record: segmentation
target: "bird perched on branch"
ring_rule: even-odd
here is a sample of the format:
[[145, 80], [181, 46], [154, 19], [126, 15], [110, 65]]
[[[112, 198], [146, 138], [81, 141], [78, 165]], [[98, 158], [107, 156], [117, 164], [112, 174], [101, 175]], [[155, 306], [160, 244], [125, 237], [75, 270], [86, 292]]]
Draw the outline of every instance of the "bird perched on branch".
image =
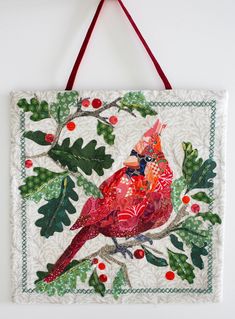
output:
[[80, 229], [64, 252], [55, 264], [54, 268], [48, 276], [44, 278], [44, 281], [51, 282], [59, 276], [86, 242], [94, 238], [100, 234], [112, 238], [116, 246], [116, 252], [121, 252], [126, 258], [126, 254], [132, 257], [131, 251], [127, 248], [118, 243], [116, 238], [127, 238], [134, 237], [139, 238], [140, 241], [147, 238], [141, 233], [161, 226], [166, 223], [170, 216], [172, 211], [171, 194], [171, 186], [173, 174], [166, 159], [162, 150], [161, 141], [161, 134], [166, 125], [157, 120], [155, 124], [146, 132], [132, 150], [123, 167], [102, 183], [99, 188], [103, 195], [103, 198], [96, 198], [90, 197], [85, 204], [78, 219], [70, 229], [75, 230]]

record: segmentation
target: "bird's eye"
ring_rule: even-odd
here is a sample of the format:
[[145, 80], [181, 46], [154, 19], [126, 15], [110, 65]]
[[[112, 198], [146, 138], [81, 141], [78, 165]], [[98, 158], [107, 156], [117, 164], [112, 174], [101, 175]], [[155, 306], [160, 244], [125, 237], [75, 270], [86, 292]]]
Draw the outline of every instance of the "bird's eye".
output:
[[151, 162], [152, 161], [152, 157], [148, 156], [146, 156], [146, 160], [147, 162]]

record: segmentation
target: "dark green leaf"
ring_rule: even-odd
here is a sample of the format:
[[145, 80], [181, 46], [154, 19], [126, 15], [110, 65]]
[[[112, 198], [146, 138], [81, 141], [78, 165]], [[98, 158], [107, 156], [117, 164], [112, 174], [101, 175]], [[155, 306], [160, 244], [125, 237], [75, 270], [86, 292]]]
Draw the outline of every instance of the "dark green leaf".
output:
[[204, 247], [199, 247], [195, 245], [192, 246], [191, 255], [191, 259], [193, 263], [193, 265], [200, 269], [202, 269], [204, 268], [204, 264], [203, 260], [201, 256], [206, 256], [208, 255], [208, 251], [205, 248], [206, 244]]
[[46, 141], [45, 139], [46, 133], [43, 132], [38, 130], [39, 131], [28, 131], [24, 133], [24, 137], [29, 139], [40, 145], [46, 146], [44, 145], [50, 145], [51, 143]]
[[91, 276], [90, 277], [89, 282], [89, 286], [93, 287], [96, 293], [99, 293], [103, 298], [105, 295], [106, 289], [105, 285], [101, 282], [100, 281], [98, 277], [98, 275], [96, 270], [95, 268]]
[[97, 127], [97, 133], [98, 135], [102, 135], [106, 143], [110, 145], [113, 145], [115, 140], [115, 135], [113, 133], [113, 127], [98, 120]]
[[59, 92], [57, 95], [57, 100], [56, 102], [51, 104], [50, 107], [50, 113], [53, 118], [59, 123], [64, 123], [70, 113], [70, 107], [76, 105], [77, 100], [78, 96], [78, 92], [74, 91], [70, 91], [66, 92]]
[[30, 102], [29, 102], [24, 98], [19, 100], [17, 104], [24, 112], [31, 112], [32, 114], [29, 118], [33, 121], [39, 121], [50, 117], [48, 106], [48, 103], [45, 101], [40, 101], [36, 98], [35, 97], [30, 99]]
[[164, 267], [168, 265], [167, 261], [163, 258], [160, 258], [151, 253], [149, 250], [147, 250], [145, 246], [140, 246], [144, 249], [145, 253], [146, 260], [153, 265], [157, 266], [158, 267]]
[[194, 281], [195, 276], [194, 271], [194, 267], [190, 264], [187, 261], [188, 257], [184, 254], [178, 253], [176, 253], [168, 249], [169, 260], [170, 266], [172, 270], [177, 272], [177, 275], [181, 277], [182, 280], [187, 280], [189, 284], [192, 284]]
[[43, 198], [47, 200], [59, 197], [61, 186], [62, 181], [67, 174], [67, 172], [57, 173], [51, 171], [44, 168], [39, 167], [35, 167], [33, 170], [37, 175], [30, 176], [24, 179], [25, 184], [19, 187], [20, 193], [21, 191], [21, 196], [25, 199], [32, 200], [37, 203]]
[[174, 246], [180, 250], [184, 251], [183, 246], [183, 242], [179, 241], [178, 237], [173, 234], [171, 234], [170, 237], [171, 242]]
[[75, 184], [71, 178], [68, 176], [64, 178], [62, 183], [61, 188], [60, 196], [57, 198], [49, 200], [47, 204], [44, 205], [38, 209], [39, 214], [45, 215], [44, 217], [36, 221], [35, 225], [41, 228], [40, 235], [47, 238], [51, 236], [56, 232], [63, 232], [63, 225], [69, 226], [71, 222], [67, 214], [72, 214], [76, 213], [76, 209], [71, 202], [70, 199], [77, 201], [78, 200], [78, 196], [74, 190]]
[[199, 192], [190, 196], [195, 200], [203, 202], [209, 204], [213, 201], [205, 192]]
[[204, 221], [208, 221], [213, 225], [217, 224], [215, 223], [221, 224], [222, 222], [220, 216], [217, 214], [215, 214], [211, 212], [204, 212], [206, 213], [201, 213], [197, 214], [197, 217], [202, 217]]
[[97, 142], [93, 140], [83, 147], [83, 139], [81, 138], [77, 139], [71, 147], [70, 144], [70, 139], [66, 138], [61, 145], [57, 144], [48, 152], [49, 156], [55, 161], [59, 161], [62, 166], [67, 166], [70, 171], [77, 172], [79, 167], [86, 175], [91, 175], [93, 169], [101, 177], [104, 173], [104, 169], [107, 169], [111, 167], [114, 161], [111, 157], [112, 156], [105, 153], [105, 147], [100, 147], [96, 148]]

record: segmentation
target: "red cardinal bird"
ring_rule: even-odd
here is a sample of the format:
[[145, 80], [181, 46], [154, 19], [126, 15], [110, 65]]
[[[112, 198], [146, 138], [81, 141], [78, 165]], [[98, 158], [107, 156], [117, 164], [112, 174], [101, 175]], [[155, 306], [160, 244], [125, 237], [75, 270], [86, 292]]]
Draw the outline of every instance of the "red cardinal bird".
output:
[[90, 197], [85, 204], [81, 212], [80, 216], [70, 230], [82, 229], [75, 236], [70, 244], [58, 260], [50, 274], [43, 280], [49, 283], [59, 276], [77, 253], [87, 241], [92, 239], [101, 234], [113, 239], [117, 247], [115, 252], [121, 252], [126, 258], [126, 254], [133, 258], [132, 253], [126, 248], [118, 244], [116, 238], [118, 237], [122, 238], [137, 237], [140, 241], [147, 238], [142, 233], [149, 230], [163, 225], [169, 218], [172, 211], [171, 194], [172, 172], [162, 150], [160, 137], [162, 130], [166, 125], [162, 125], [159, 120], [147, 131], [133, 149], [129, 157], [123, 164], [126, 165], [101, 184], [99, 188], [103, 195], [103, 198], [96, 198]]

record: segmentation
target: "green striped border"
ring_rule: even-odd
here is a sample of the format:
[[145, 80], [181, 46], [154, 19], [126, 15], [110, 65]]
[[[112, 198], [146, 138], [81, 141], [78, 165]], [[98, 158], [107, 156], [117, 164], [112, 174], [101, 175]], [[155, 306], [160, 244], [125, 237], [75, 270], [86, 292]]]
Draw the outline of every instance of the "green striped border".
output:
[[[213, 292], [213, 245], [212, 240], [208, 247], [208, 287], [203, 289], [197, 288], [156, 288], [122, 289], [120, 294], [158, 293], [185, 293], [208, 294]], [[199, 101], [177, 102], [150, 102], [150, 105], [154, 107], [169, 107], [173, 108], [178, 107], [211, 107], [210, 126], [209, 151], [209, 158], [214, 158], [215, 138], [216, 110], [216, 103], [215, 99], [210, 101]], [[28, 288], [27, 273], [28, 266], [27, 261], [27, 224], [26, 201], [22, 199], [21, 202], [21, 219], [22, 241], [22, 281], [21, 279], [23, 293], [36, 293], [34, 288]], [[25, 139], [23, 135], [25, 131], [25, 113], [21, 111], [20, 114], [20, 129], [21, 133], [20, 142], [21, 171], [21, 178], [22, 180], [26, 177], [25, 164]], [[67, 293], [80, 294], [93, 294], [95, 293], [93, 289], [76, 289], [72, 291], [66, 291]], [[214, 191], [214, 187], [210, 191], [210, 196], [213, 197]], [[108, 289], [105, 294], [112, 294], [112, 290]], [[210, 210], [213, 210], [213, 204], [210, 204]], [[213, 227], [210, 226], [211, 233], [213, 234]]]

